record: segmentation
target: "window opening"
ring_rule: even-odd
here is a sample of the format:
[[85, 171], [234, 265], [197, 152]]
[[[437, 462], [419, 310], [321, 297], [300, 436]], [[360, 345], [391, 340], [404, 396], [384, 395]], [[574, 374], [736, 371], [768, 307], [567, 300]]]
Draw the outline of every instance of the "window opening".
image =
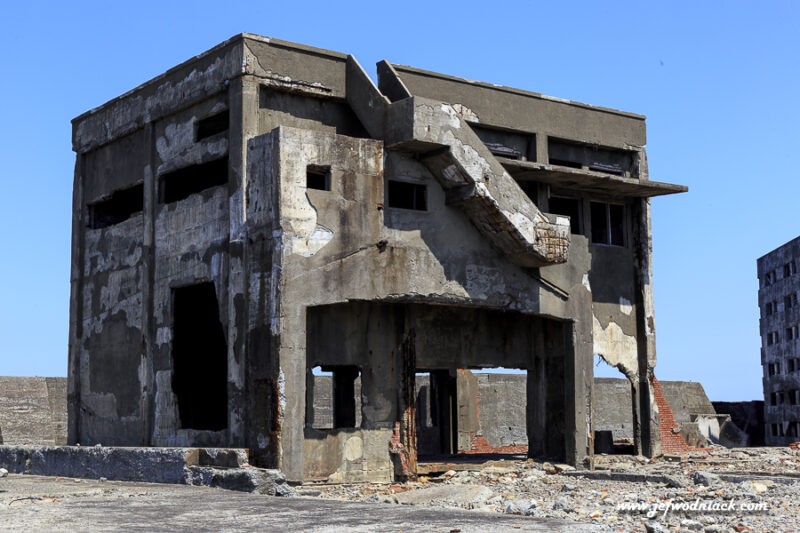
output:
[[585, 167], [591, 170], [621, 176], [629, 175], [633, 172], [634, 153], [627, 151], [617, 150], [555, 139], [548, 139], [548, 159], [550, 164], [574, 168], [581, 168]]
[[228, 130], [229, 128], [229, 110], [224, 111], [197, 121], [195, 140], [198, 141]]
[[335, 366], [316, 366], [311, 369], [311, 376], [313, 380], [307, 398], [307, 425], [319, 430], [361, 427], [361, 380], [359, 367], [350, 365], [337, 365]]
[[539, 204], [538, 199], [538, 183], [531, 181], [518, 181], [517, 183], [522, 190], [534, 204]]
[[128, 188], [116, 191], [112, 194], [110, 198], [92, 203], [88, 205], [88, 222], [87, 224], [90, 229], [99, 229], [108, 227], [124, 221], [143, 210], [143, 184], [138, 184]]
[[388, 181], [388, 207], [426, 211], [427, 209], [427, 190], [426, 185], [422, 184], [390, 180]]
[[624, 246], [624, 206], [617, 204], [610, 204], [599, 202], [590, 202], [592, 233], [592, 242], [596, 244], [605, 244], [617, 246]]
[[161, 203], [170, 203], [182, 200], [193, 194], [198, 193], [210, 188], [227, 184], [228, 180], [228, 158], [224, 157], [209, 162], [190, 166], [160, 176], [161, 194]]
[[227, 428], [227, 344], [220, 318], [219, 307], [214, 285], [211, 281], [173, 289], [173, 337], [172, 342], [173, 374], [172, 385], [178, 404], [181, 428], [218, 431]]
[[330, 167], [314, 165], [308, 165], [306, 171], [306, 187], [309, 189], [331, 191]]
[[549, 200], [549, 212], [570, 217], [570, 229], [572, 234], [581, 234], [581, 200], [573, 198], [551, 197]]

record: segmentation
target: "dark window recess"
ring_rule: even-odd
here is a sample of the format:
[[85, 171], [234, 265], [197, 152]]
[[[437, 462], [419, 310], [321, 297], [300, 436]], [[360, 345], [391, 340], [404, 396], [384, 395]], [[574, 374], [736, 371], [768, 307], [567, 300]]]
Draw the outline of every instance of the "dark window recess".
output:
[[173, 332], [172, 347], [173, 369], [172, 388], [177, 400], [181, 428], [218, 431], [227, 428], [227, 345], [219, 315], [219, 307], [213, 283], [208, 282], [195, 285], [173, 289]]
[[516, 149], [512, 147], [507, 147], [502, 144], [498, 143], [486, 142], [485, 144], [492, 154], [497, 156], [509, 158], [518, 160], [523, 158], [522, 154]]
[[517, 183], [522, 190], [528, 197], [533, 203], [538, 205], [538, 182], [526, 181], [518, 181]]
[[590, 206], [591, 214], [591, 231], [593, 243], [620, 246], [624, 246], [624, 206], [615, 204], [610, 204], [598, 202], [591, 202]]
[[111, 226], [126, 220], [135, 214], [140, 213], [143, 209], [143, 185], [139, 184], [132, 187], [114, 192], [110, 198], [89, 204], [88, 206], [88, 227], [92, 229], [99, 229]]
[[217, 186], [225, 185], [228, 181], [228, 158], [224, 157], [209, 162], [187, 167], [160, 176], [161, 194], [161, 203], [170, 203], [185, 199], [192, 194]]
[[582, 234], [580, 221], [581, 219], [581, 200], [572, 198], [551, 197], [549, 200], [549, 212], [555, 214], [562, 215], [570, 217], [570, 225], [571, 233], [576, 234]]
[[474, 123], [470, 123], [469, 125], [490, 151], [497, 156], [520, 160], [535, 160], [535, 135], [530, 133], [496, 128], [484, 125]]
[[228, 130], [229, 128], [229, 110], [224, 111], [200, 120], [197, 123], [195, 140], [198, 141]]
[[317, 366], [312, 368], [308, 377], [312, 381], [307, 381], [306, 398], [307, 405], [306, 412], [306, 425], [316, 429], [358, 428], [361, 421], [361, 397], [360, 370], [357, 366], [345, 365], [335, 366]]
[[306, 188], [311, 189], [329, 191], [331, 190], [331, 180], [330, 167], [314, 165], [308, 165], [306, 173]]
[[420, 184], [390, 180], [388, 183], [388, 207], [418, 210], [427, 210], [427, 192], [425, 184]]
[[333, 400], [333, 428], [352, 428], [356, 427], [356, 405], [355, 382], [360, 373], [359, 368], [354, 366], [338, 366], [329, 368], [323, 367], [323, 370], [331, 370], [333, 382], [332, 392]]
[[577, 168], [585, 167], [591, 170], [622, 176], [633, 172], [634, 153], [626, 151], [610, 149], [553, 139], [548, 139], [548, 146], [549, 164]]

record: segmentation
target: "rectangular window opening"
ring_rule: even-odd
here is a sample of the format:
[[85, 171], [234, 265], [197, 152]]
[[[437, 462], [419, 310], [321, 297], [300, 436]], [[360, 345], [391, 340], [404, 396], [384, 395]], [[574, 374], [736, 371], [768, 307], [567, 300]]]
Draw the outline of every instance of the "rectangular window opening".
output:
[[87, 206], [88, 210], [88, 219], [87, 224], [90, 229], [99, 229], [108, 227], [124, 221], [143, 210], [143, 184], [138, 184], [126, 189], [115, 191], [110, 198], [92, 203]]
[[425, 211], [427, 208], [427, 187], [423, 184], [389, 180], [388, 185], [388, 207]]
[[359, 367], [351, 365], [336, 365], [334, 366], [316, 366], [311, 369], [307, 389], [307, 404], [306, 425], [318, 430], [354, 428], [361, 427], [361, 372]]
[[228, 156], [211, 161], [182, 168], [166, 174], [161, 175], [159, 179], [161, 190], [160, 198], [162, 203], [170, 203], [186, 199], [191, 195], [218, 186], [228, 184]]
[[195, 140], [198, 141], [226, 131], [229, 129], [229, 110], [224, 111], [197, 121], [195, 134]]
[[526, 160], [535, 161], [535, 134], [514, 130], [496, 128], [482, 124], [470, 122], [469, 125], [493, 155], [518, 160]]
[[306, 171], [306, 185], [307, 189], [330, 191], [331, 189], [331, 175], [329, 166], [308, 165]]
[[227, 344], [221, 321], [217, 297], [213, 281], [173, 289], [173, 328], [172, 349], [173, 367], [172, 388], [177, 400], [181, 428], [217, 431], [227, 428], [228, 401], [227, 396]]
[[570, 229], [572, 234], [581, 234], [581, 200], [574, 198], [550, 197], [548, 211], [554, 214], [568, 216], [570, 217]]
[[599, 244], [605, 244], [617, 246], [624, 246], [624, 223], [625, 217], [623, 205], [598, 202], [590, 202], [591, 220], [591, 225], [592, 243]]
[[621, 176], [634, 174], [635, 153], [627, 151], [601, 147], [556, 139], [548, 139], [548, 158], [549, 164], [573, 168], [586, 168], [590, 170]]

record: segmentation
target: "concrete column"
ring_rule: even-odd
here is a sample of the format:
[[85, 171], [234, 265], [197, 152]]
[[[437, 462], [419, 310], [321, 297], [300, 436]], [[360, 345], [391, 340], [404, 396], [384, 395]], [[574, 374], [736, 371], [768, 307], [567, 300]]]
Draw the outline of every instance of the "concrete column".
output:
[[299, 482], [303, 480], [304, 470], [304, 452], [306, 396], [305, 386], [306, 382], [306, 306], [288, 304], [285, 300], [281, 307], [282, 315], [279, 356], [280, 363], [279, 394], [281, 408], [279, 413], [280, 439], [280, 455], [279, 468], [286, 476], [287, 480]]
[[229, 221], [228, 270], [226, 274], [227, 284], [223, 293], [228, 297], [223, 306], [227, 312], [228, 366], [229, 444], [233, 446], [249, 446], [248, 437], [252, 415], [249, 410], [248, 394], [253, 392], [249, 390], [248, 369], [248, 307], [243, 304], [243, 296], [248, 294], [249, 269], [248, 254], [246, 195], [248, 191], [247, 154], [247, 141], [257, 134], [258, 118], [258, 83], [248, 75], [231, 80], [228, 92], [229, 124], [229, 177], [228, 186], [230, 201]]
[[154, 123], [150, 122], [145, 125], [145, 145], [149, 151], [149, 159], [144, 168], [143, 185], [143, 218], [142, 299], [142, 334], [144, 341], [144, 349], [140, 366], [141, 405], [140, 409], [142, 418], [142, 445], [149, 446], [153, 444], [153, 439], [155, 412], [155, 393], [154, 364], [156, 329], [155, 322], [155, 212], [157, 204], [157, 186], [155, 172], [157, 165], [157, 155], [155, 143]]
[[271, 468], [278, 467], [280, 459], [281, 399], [285, 393], [285, 384], [281, 377], [279, 363], [281, 340], [278, 329], [281, 303], [280, 299], [281, 241], [273, 237], [278, 223], [278, 200], [277, 187], [279, 179], [278, 149], [276, 137], [268, 134], [248, 140], [246, 196], [252, 196], [259, 201], [242, 202], [246, 213], [243, 232], [247, 235], [243, 241], [241, 271], [238, 275], [234, 272], [239, 263], [231, 261], [231, 279], [239, 280], [230, 287], [242, 286], [243, 297], [233, 296], [233, 303], [229, 307], [235, 315], [235, 322], [241, 329], [229, 344], [242, 353], [238, 362], [245, 375], [245, 442], [250, 451], [253, 465]]
[[652, 389], [651, 379], [656, 362], [656, 344], [653, 294], [652, 289], [652, 242], [649, 199], [645, 198], [636, 201], [633, 205], [632, 213], [636, 294], [638, 365], [638, 397], [636, 401], [639, 412], [639, 421], [641, 425], [641, 450], [636, 450], [649, 458], [661, 454], [659, 420]]
[[83, 203], [83, 174], [84, 154], [78, 154], [76, 158], [74, 177], [72, 208], [72, 242], [70, 286], [70, 312], [68, 350], [68, 436], [67, 443], [72, 444], [80, 443], [81, 389], [81, 364], [80, 357], [83, 334], [82, 322], [83, 316], [83, 295], [84, 230], [85, 226]]

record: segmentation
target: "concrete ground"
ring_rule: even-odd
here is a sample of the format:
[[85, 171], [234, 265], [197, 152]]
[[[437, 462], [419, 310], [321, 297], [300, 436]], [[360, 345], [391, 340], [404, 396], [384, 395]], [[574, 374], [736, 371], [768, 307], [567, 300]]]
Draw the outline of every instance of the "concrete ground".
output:
[[486, 531], [602, 531], [598, 527], [559, 520], [500, 515], [493, 513], [445, 508], [429, 508], [404, 505], [354, 503], [313, 498], [279, 498], [204, 487], [59, 478], [12, 474], [0, 480], [0, 531], [182, 531], [351, 531], [355, 532], [378, 531], [438, 531], [450, 533]]

